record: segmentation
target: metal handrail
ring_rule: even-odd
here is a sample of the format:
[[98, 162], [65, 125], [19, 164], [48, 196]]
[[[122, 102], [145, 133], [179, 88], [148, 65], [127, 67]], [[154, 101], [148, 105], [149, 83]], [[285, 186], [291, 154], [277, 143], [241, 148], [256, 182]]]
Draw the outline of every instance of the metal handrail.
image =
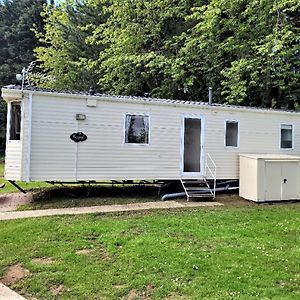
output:
[[[209, 172], [209, 173], [212, 178], [214, 183], [213, 192], [213, 196], [215, 199], [216, 187], [216, 181], [217, 167], [210, 154], [208, 153], [206, 154], [205, 165], [205, 177], [207, 177], [208, 170]], [[209, 161], [212, 165], [213, 169], [213, 171], [209, 165]]]

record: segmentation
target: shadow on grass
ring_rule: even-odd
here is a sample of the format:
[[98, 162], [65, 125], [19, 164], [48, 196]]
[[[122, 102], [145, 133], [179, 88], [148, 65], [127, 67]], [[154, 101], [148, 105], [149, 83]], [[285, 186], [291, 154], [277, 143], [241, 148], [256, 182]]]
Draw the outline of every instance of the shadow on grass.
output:
[[45, 189], [35, 192], [30, 203], [18, 207], [18, 210], [43, 209], [55, 208], [76, 207], [106, 205], [121, 204], [136, 203], [156, 201], [160, 201], [159, 192], [159, 188], [156, 186], [134, 186], [72, 186], [68, 187], [62, 186], [54, 187]]
[[[44, 209], [78, 207], [122, 204], [141, 203], [157, 201], [161, 201], [161, 195], [168, 193], [177, 192], [180, 186], [169, 186], [161, 188], [155, 185], [135, 185], [121, 186], [115, 185], [97, 186], [93, 185], [89, 186], [85, 185], [83, 186], [57, 186], [43, 189], [34, 192], [31, 202], [18, 207], [18, 210], [25, 210]], [[225, 206], [230, 207], [251, 206], [255, 204], [241, 198], [236, 194], [221, 194], [223, 195], [218, 195], [215, 201], [223, 203]], [[185, 197], [177, 199], [175, 201], [186, 201]]]

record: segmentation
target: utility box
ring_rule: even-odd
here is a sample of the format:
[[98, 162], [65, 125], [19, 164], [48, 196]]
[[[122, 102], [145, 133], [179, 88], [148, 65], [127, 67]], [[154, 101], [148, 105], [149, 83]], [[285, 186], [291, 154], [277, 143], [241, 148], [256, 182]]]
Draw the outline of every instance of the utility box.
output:
[[243, 198], [257, 202], [292, 200], [299, 199], [299, 191], [300, 157], [291, 155], [279, 154], [240, 154], [240, 174], [239, 179], [240, 183], [239, 194]]

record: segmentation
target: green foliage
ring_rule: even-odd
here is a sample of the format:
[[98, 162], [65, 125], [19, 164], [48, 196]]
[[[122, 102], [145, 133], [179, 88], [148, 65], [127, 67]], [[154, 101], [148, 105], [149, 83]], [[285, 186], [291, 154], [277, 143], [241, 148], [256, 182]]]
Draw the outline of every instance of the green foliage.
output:
[[0, 3], [0, 81], [0, 85], [10, 84], [15, 82], [15, 74], [18, 73], [34, 59], [33, 54], [33, 50], [37, 45], [37, 41], [34, 33], [31, 29], [35, 26], [37, 30], [42, 31], [43, 25], [40, 13], [46, 3], [46, 0], [41, 0], [37, 1], [33, 0], [26, 0], [10, 1], [6, 0]]
[[[0, 88], [5, 85], [11, 84], [15, 84], [15, 74], [21, 72], [22, 68], [28, 66], [29, 63], [34, 60], [33, 49], [37, 46], [37, 42], [33, 29], [34, 26], [38, 31], [43, 31], [43, 22], [40, 13], [47, 2], [46, 0], [15, 0], [13, 1], [5, 0], [0, 2]], [[3, 151], [5, 142], [6, 106], [2, 99], [0, 97], [0, 155]]]
[[178, 84], [176, 79], [177, 71], [174, 63], [180, 48], [180, 35], [190, 27], [190, 23], [185, 21], [185, 16], [189, 13], [191, 6], [191, 1], [173, 0], [141, 1], [112, 1], [112, 5], [107, 8], [111, 15], [105, 25], [103, 33], [105, 49], [100, 56], [100, 68], [102, 76], [98, 83], [105, 92], [121, 94], [132, 94], [139, 95], [150, 94], [153, 96], [177, 98], [185, 98], [184, 92]]
[[[270, 106], [274, 100], [278, 106], [287, 105], [291, 94], [295, 89], [295, 83], [299, 78], [299, 46], [299, 13], [300, 3], [296, 1], [247, 1], [243, 0], [227, 1], [213, 0], [208, 4], [194, 8], [194, 13], [190, 18], [198, 22], [189, 33], [183, 51], [183, 58], [188, 65], [192, 60], [196, 62], [195, 72], [203, 75], [206, 83], [214, 87], [217, 102], [247, 105]], [[299, 93], [295, 93], [293, 100], [300, 101]], [[192, 72], [193, 79], [198, 77]]]
[[146, 1], [117, 0], [77, 1], [65, 0], [59, 7], [47, 9], [45, 13], [46, 22], [45, 33], [38, 36], [45, 45], [36, 50], [37, 55], [50, 79], [45, 84], [49, 86], [81, 89], [93, 86], [100, 91], [117, 94], [140, 95], [197, 100], [206, 100], [209, 86], [213, 86], [215, 101], [223, 103], [262, 106], [287, 106], [291, 108], [299, 103], [300, 56], [299, 43], [300, 3], [296, 0], [250, 0], [219, 0], [203, 1], [163, 0]]
[[41, 46], [36, 48], [35, 52], [38, 60], [40, 63], [41, 73], [36, 76], [34, 81], [41, 86], [60, 88], [66, 88], [78, 90], [86, 90], [90, 87], [95, 87], [99, 71], [95, 66], [95, 62], [102, 48], [100, 41], [90, 42], [95, 30], [99, 30], [98, 26], [104, 22], [106, 15], [102, 8], [103, 5], [101, 0], [97, 1], [86, 0], [82, 1], [67, 0], [62, 2], [57, 6], [50, 6], [46, 7], [42, 15], [45, 22], [44, 32], [35, 31]]

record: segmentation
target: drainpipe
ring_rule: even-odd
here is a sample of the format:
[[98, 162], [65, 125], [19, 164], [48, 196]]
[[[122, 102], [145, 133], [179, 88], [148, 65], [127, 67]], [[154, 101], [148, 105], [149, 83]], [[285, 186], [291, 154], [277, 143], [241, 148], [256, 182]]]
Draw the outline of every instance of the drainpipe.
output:
[[209, 101], [209, 105], [212, 105], [213, 98], [213, 94], [212, 87], [209, 87], [209, 91], [208, 95]]

